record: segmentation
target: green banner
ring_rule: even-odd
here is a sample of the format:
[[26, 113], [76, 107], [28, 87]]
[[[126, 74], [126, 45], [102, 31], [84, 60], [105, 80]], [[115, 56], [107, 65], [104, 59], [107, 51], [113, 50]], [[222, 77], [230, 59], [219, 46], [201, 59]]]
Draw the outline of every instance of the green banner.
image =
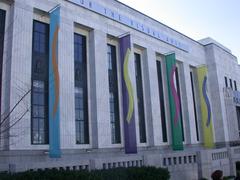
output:
[[172, 137], [172, 146], [173, 150], [183, 150], [183, 139], [181, 123], [181, 119], [180, 112], [181, 110], [180, 105], [180, 101], [177, 90], [176, 83], [176, 74], [175, 76], [176, 70], [176, 63], [175, 54], [170, 54], [165, 56], [166, 64], [167, 77], [168, 87], [169, 100], [170, 114], [171, 121]]

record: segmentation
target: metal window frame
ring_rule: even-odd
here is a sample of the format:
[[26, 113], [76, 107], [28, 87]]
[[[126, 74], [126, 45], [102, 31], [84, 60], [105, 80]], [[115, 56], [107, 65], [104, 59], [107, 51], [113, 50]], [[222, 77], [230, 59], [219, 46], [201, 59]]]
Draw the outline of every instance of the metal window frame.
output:
[[[35, 20], [33, 20], [33, 30], [32, 35], [33, 33], [32, 39], [32, 43], [34, 42], [34, 29], [35, 23], [40, 23], [46, 25], [46, 40], [45, 44], [46, 48], [47, 49], [45, 54], [42, 54], [34, 51], [34, 48], [33, 43], [32, 46], [32, 66], [31, 85], [31, 91], [32, 89], [31, 96], [31, 144], [34, 145], [45, 145], [49, 144], [49, 126], [48, 119], [49, 121], [48, 108], [48, 73], [49, 69], [48, 65], [49, 53], [49, 24]], [[45, 115], [45, 126], [43, 126], [46, 127], [45, 131], [45, 141], [42, 143], [34, 143], [33, 140], [33, 119], [36, 117], [33, 117], [33, 97], [34, 91], [33, 82], [36, 81], [43, 81], [44, 83], [44, 97], [45, 103], [44, 107]], [[34, 72], [34, 66], [36, 59], [38, 59], [39, 58], [46, 61], [44, 65], [43, 63], [43, 69], [47, 70], [43, 73], [40, 73]]]

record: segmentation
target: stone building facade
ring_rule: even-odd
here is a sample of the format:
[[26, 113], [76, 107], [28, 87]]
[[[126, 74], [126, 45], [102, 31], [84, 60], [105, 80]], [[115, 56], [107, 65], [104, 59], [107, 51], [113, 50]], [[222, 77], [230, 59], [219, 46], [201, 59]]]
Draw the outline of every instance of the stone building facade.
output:
[[81, 169], [95, 169], [137, 166], [155, 166], [168, 168], [172, 179], [197, 179], [201, 177], [209, 177], [214, 170], [221, 169], [225, 175], [236, 175], [236, 162], [240, 161], [239, 133], [240, 129], [240, 78], [240, 71], [237, 59], [227, 48], [210, 38], [196, 41], [177, 31], [115, 0], [0, 0], [0, 46], [1, 108], [0, 171], [23, 171], [31, 169], [58, 168]]

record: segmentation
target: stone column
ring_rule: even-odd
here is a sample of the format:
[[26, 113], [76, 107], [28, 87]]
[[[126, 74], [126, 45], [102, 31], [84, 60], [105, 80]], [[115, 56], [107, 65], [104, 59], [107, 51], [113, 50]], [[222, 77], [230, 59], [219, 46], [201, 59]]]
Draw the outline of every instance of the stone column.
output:
[[[11, 72], [7, 75], [11, 77], [10, 82], [10, 109], [16, 104], [25, 93], [31, 89], [31, 78], [32, 44], [33, 10], [31, 6], [27, 5], [23, 2], [19, 1], [14, 1], [16, 2], [12, 5], [13, 11], [12, 10], [13, 15], [10, 20], [12, 23], [12, 36], [8, 38], [12, 38], [12, 47], [11, 52], [12, 56], [7, 60], [11, 65]], [[30, 104], [31, 93], [30, 92], [11, 114], [9, 121], [10, 126], [23, 115], [28, 108], [29, 110], [24, 116], [14, 127], [9, 129], [9, 135], [14, 137], [9, 138], [9, 149], [26, 149], [31, 148], [31, 116], [30, 112], [31, 112]]]
[[143, 64], [144, 74], [143, 79], [144, 77], [145, 84], [145, 88], [144, 86], [146, 100], [145, 100], [147, 116], [146, 126], [148, 129], [148, 141], [150, 146], [156, 146], [161, 145], [162, 141], [162, 128], [160, 110], [161, 110], [160, 106], [159, 97], [158, 78], [157, 74], [156, 61], [156, 54], [151, 48], [147, 48], [147, 49], [144, 54]]
[[108, 72], [107, 49], [107, 39], [106, 34], [100, 30], [93, 30], [90, 34], [90, 50], [89, 55], [90, 55], [89, 59], [90, 69], [90, 93], [91, 98], [89, 102], [91, 103], [92, 133], [93, 148], [104, 148], [111, 147], [111, 131], [110, 120], [109, 97], [109, 91]]

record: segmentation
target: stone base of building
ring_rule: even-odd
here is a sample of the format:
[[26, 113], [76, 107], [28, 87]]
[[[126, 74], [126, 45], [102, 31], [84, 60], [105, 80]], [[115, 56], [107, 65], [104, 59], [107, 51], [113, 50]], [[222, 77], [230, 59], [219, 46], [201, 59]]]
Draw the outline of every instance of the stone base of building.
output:
[[40, 150], [29, 151], [24, 150], [8, 151], [4, 151], [0, 152], [0, 170], [2, 171], [19, 172], [28, 170], [49, 169], [53, 168], [62, 169], [78, 170], [85, 169], [91, 170], [96, 169], [107, 169], [121, 167], [153, 166], [167, 168], [170, 172], [172, 180], [179, 179], [185, 180], [192, 179], [196, 180], [202, 178], [210, 178], [212, 172], [218, 169], [223, 171], [224, 176], [236, 175], [236, 162], [240, 161], [240, 146], [232, 147], [207, 150], [203, 149], [199, 150], [199, 147], [188, 147], [186, 150], [177, 152], [172, 151], [167, 148], [153, 148], [149, 147], [138, 149], [138, 154], [125, 154], [123, 148], [115, 149], [96, 149], [74, 150], [62, 150], [62, 157], [57, 159], [49, 158], [48, 151]]

